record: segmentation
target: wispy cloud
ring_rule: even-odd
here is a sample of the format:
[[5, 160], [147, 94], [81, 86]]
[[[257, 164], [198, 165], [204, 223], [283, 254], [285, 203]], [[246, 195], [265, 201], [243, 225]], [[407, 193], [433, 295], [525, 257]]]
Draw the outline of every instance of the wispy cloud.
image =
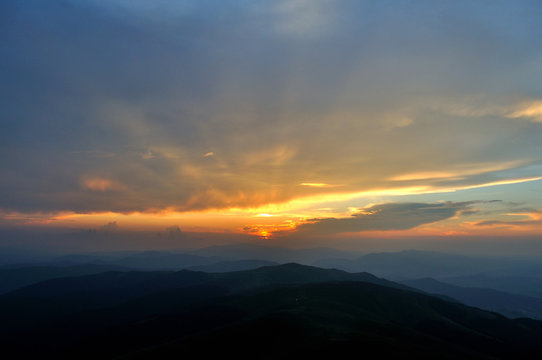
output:
[[322, 183], [304, 182], [299, 184], [300, 186], [315, 187], [319, 188], [332, 187], [338, 186], [339, 185], [334, 185], [323, 183]]
[[393, 177], [389, 180], [396, 181], [431, 180], [440, 179], [447, 179], [462, 178], [467, 176], [490, 173], [516, 168], [530, 162], [523, 160], [515, 160], [517, 161], [512, 161], [488, 163], [479, 163], [463, 164], [448, 166], [449, 170], [439, 171], [430, 171], [404, 174]]
[[96, 177], [92, 177], [90, 178], [83, 178], [81, 181], [81, 186], [85, 189], [102, 192], [113, 190], [119, 190], [123, 188], [123, 186], [117, 182], [109, 179]]
[[141, 158], [147, 160], [153, 159], [156, 158], [156, 155], [154, 154], [149, 150], [145, 153], [141, 154]]
[[507, 114], [507, 117], [512, 118], [523, 118], [528, 119], [534, 122], [542, 122], [542, 101], [538, 100], [537, 101], [533, 101], [525, 103], [519, 105], [517, 109]]
[[534, 211], [510, 213], [506, 215], [511, 216], [520, 217], [523, 219], [513, 220], [486, 220], [475, 222], [474, 225], [481, 227], [530, 227], [534, 226], [537, 227], [542, 225], [542, 211], [538, 211]]

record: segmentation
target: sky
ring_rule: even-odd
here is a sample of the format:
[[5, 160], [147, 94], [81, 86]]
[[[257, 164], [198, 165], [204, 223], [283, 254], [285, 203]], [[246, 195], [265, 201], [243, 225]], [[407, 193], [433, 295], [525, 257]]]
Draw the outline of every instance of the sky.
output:
[[542, 248], [542, 51], [542, 6], [539, 1], [430, 1], [278, 0], [274, 1], [172, 0], [28, 0], [0, 2], [0, 247], [34, 246], [75, 250], [197, 246], [240, 241], [300, 247], [316, 245], [361, 248], [370, 242], [371, 249], [415, 246], [420, 242], [438, 249], [441, 243], [458, 252], [467, 244], [501, 244], [526, 252]]

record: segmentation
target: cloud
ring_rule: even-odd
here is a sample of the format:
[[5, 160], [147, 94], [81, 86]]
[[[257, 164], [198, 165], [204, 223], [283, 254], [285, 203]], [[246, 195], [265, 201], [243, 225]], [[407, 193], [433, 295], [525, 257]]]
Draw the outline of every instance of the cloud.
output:
[[409, 173], [396, 176], [389, 179], [392, 181], [403, 181], [426, 180], [451, 179], [458, 178], [463, 178], [467, 176], [489, 173], [493, 173], [505, 170], [516, 168], [525, 165], [528, 161], [523, 160], [509, 161], [502, 162], [502, 161], [491, 163], [481, 163], [459, 164], [449, 167], [449, 169], [440, 171], [432, 171], [413, 173]]
[[83, 188], [88, 190], [95, 191], [103, 192], [111, 190], [118, 190], [122, 188], [122, 186], [116, 182], [108, 179], [102, 178], [86, 178], [82, 180], [81, 184]]
[[153, 154], [150, 150], [145, 153], [141, 154], [141, 158], [147, 160], [153, 159], [157, 157], [155, 156], [157, 155]]
[[542, 122], [542, 101], [538, 100], [530, 102], [521, 104], [516, 110], [508, 114], [507, 117], [512, 118], [525, 118], [530, 120], [534, 122]]
[[[537, 119], [541, 47], [531, 46], [541, 37], [539, 4], [533, 3], [503, 2], [490, 6], [480, 3], [398, 1], [393, 7], [384, 2], [290, 1], [267, 2], [187, 1], [134, 2], [122, 0], [89, 2], [50, 0], [0, 4], [2, 21], [0, 66], [3, 70], [0, 111], [0, 208], [10, 212], [142, 212], [166, 210], [193, 211], [278, 204], [323, 194], [337, 200], [359, 196], [395, 196], [412, 193], [396, 180], [421, 182], [416, 192], [462, 189], [540, 177], [540, 169], [530, 166], [541, 162], [540, 142], [542, 128], [528, 122], [509, 120], [509, 115]], [[340, 188], [313, 186], [318, 183], [341, 184]], [[201, 161], [205, 153], [213, 161]]]
[[[180, 239], [184, 237], [184, 235], [179, 226], [175, 225], [168, 227], [165, 230], [164, 235], [166, 238], [173, 239]], [[162, 233], [159, 233], [159, 236], [162, 236]]]
[[510, 221], [494, 220], [490, 220], [480, 221], [475, 223], [476, 226], [485, 227], [485, 226], [489, 227], [500, 226], [515, 226], [513, 227], [519, 226], [523, 227], [532, 226], [537, 226], [542, 225], [542, 219], [538, 219], [540, 220], [524, 220]]
[[494, 98], [487, 96], [479, 96], [474, 99], [469, 99], [459, 98], [455, 100], [449, 99], [441, 99], [432, 105], [434, 109], [452, 115], [460, 117], [480, 118], [489, 116], [513, 119], [524, 119], [535, 123], [542, 122], [542, 101], [538, 98], [515, 96], [500, 96]]
[[100, 228], [99, 230], [103, 232], [110, 232], [115, 231], [118, 229], [118, 225], [116, 221], [112, 221], [114, 222], [109, 222]]
[[542, 225], [542, 211], [538, 210], [528, 209], [516, 209], [516, 211], [511, 213], [506, 214], [509, 216], [517, 216], [522, 217], [525, 219], [513, 220], [486, 220], [475, 222], [474, 225], [482, 227], [501, 227], [499, 226], [522, 227], [536, 226]]
[[323, 183], [316, 183], [308, 182], [304, 182], [299, 184], [300, 186], [317, 187], [333, 187], [338, 185], [334, 185]]
[[448, 202], [444, 203], [390, 203], [374, 205], [370, 207], [362, 209], [362, 211], [347, 218], [326, 218], [309, 220], [297, 227], [296, 231], [301, 234], [320, 235], [336, 234], [346, 232], [356, 232], [374, 230], [404, 230], [413, 228], [417, 226], [451, 218], [461, 211], [468, 209], [474, 202], [461, 202], [459, 203]]

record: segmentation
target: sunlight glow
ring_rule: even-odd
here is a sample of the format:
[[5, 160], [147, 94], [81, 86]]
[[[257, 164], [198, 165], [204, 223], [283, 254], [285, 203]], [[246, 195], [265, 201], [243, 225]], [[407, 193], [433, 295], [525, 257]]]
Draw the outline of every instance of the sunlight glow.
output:
[[315, 187], [331, 187], [335, 185], [332, 185], [324, 183], [318, 183], [305, 182], [298, 184], [302, 186]]

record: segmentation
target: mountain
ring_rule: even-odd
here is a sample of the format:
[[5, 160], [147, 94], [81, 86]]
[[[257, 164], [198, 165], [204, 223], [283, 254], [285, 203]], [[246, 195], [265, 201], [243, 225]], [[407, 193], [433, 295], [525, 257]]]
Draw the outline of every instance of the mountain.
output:
[[503, 257], [499, 258], [459, 255], [425, 251], [407, 250], [407, 251], [383, 253], [372, 253], [353, 259], [322, 259], [313, 263], [313, 267], [334, 268], [352, 272], [366, 271], [382, 277], [397, 280], [415, 279], [425, 277], [449, 277], [494, 272], [499, 273], [516, 272], [521, 273], [537, 269], [542, 270], [542, 266], [539, 259], [533, 258], [525, 258]]
[[111, 264], [144, 270], [178, 270], [196, 266], [208, 265], [219, 262], [224, 261], [225, 257], [211, 256], [201, 256], [192, 254], [180, 253], [175, 253], [160, 251], [146, 251], [111, 261]]
[[[482, 275], [501, 278], [507, 276], [538, 278], [542, 280], [542, 264], [539, 258], [532, 257], [493, 257], [471, 256], [412, 250], [397, 252], [367, 254], [362, 256], [358, 253], [342, 251], [325, 247], [304, 249], [291, 249], [253, 244], [238, 244], [236, 245], [215, 246], [194, 250], [128, 252], [124, 251], [99, 253], [73, 254], [60, 256], [49, 259], [47, 263], [35, 264], [33, 266], [71, 266], [79, 264], [91, 264], [108, 265], [148, 271], [157, 270], [172, 270], [191, 269], [214, 272], [233, 271], [254, 268], [259, 265], [294, 262], [324, 268], [333, 268], [353, 272], [369, 272], [381, 277], [397, 280], [413, 279], [425, 277], [441, 278], [474, 275]], [[248, 259], [267, 261], [268, 263], [249, 265]], [[234, 265], [233, 261], [245, 261]]]
[[113, 265], [106, 265], [84, 264], [85, 265], [63, 266], [32, 266], [18, 267], [0, 268], [0, 295], [16, 289], [50, 279], [65, 277], [73, 277], [117, 270], [127, 270], [119, 266]]
[[219, 273], [210, 273], [182, 270], [177, 272], [169, 271], [153, 271], [149, 272], [135, 271], [122, 272], [114, 271], [79, 277], [53, 279], [19, 289], [3, 295], [0, 299], [32, 298], [34, 299], [53, 298], [69, 295], [107, 294], [121, 297], [140, 296], [154, 292], [200, 284], [220, 286], [231, 292], [237, 292], [242, 290], [275, 285], [311, 283], [330, 281], [364, 281], [388, 286], [404, 288], [406, 286], [382, 279], [368, 273], [348, 273], [343, 271], [331, 269], [324, 269], [292, 263], [275, 266], [265, 266], [253, 270]]
[[320, 259], [331, 258], [342, 258], [347, 259], [354, 258], [360, 254], [353, 252], [349, 252], [325, 247], [321, 247], [304, 249], [291, 249], [279, 247], [266, 246], [254, 244], [238, 244], [232, 245], [213, 246], [192, 251], [191, 254], [203, 256], [226, 257], [232, 259], [258, 259], [282, 263], [294, 262], [304, 264], [310, 264]]
[[[268, 288], [285, 285], [331, 281], [363, 281], [402, 288], [406, 286], [387, 281], [366, 273], [352, 274], [337, 270], [327, 270], [295, 264], [265, 267], [253, 270], [224, 273], [207, 273], [184, 270], [176, 272], [164, 271], [143, 272], [139, 271], [120, 272], [116, 271], [84, 276], [53, 279], [12, 291], [0, 297], [0, 317], [2, 321], [0, 329], [11, 330], [34, 326], [42, 322], [88, 310], [112, 307], [154, 294], [171, 292], [182, 295], [182, 298], [190, 297], [192, 292], [198, 293], [203, 289], [210, 290], [213, 295], [219, 294], [228, 295], [260, 288]], [[163, 299], [159, 296], [152, 302], [163, 303]], [[196, 286], [199, 290], [193, 290]]]
[[[15, 248], [11, 247], [1, 246], [0, 249], [0, 266], [3, 267], [15, 265], [34, 263], [47, 261], [52, 258], [51, 254], [37, 250]], [[2, 235], [7, 239], [10, 235], [14, 235], [9, 231], [3, 231]]]
[[[409, 355], [409, 357], [449, 359], [530, 358], [541, 349], [538, 337], [542, 330], [541, 323], [527, 320], [510, 320], [496, 314], [441, 300], [427, 295], [361, 282], [331, 282], [333, 283], [306, 284], [280, 288], [251, 295], [231, 297], [211, 306], [197, 307], [181, 314], [177, 321], [195, 320], [210, 321], [208, 314], [212, 316], [214, 328], [193, 330], [165, 344], [149, 347], [124, 356], [129, 359], [167, 358], [179, 353], [203, 356], [230, 354], [244, 358], [257, 356], [263, 358], [316, 356], [321, 357], [349, 357], [357, 353], [364, 356], [389, 358]], [[146, 330], [142, 327], [127, 335], [128, 327], [119, 327], [110, 335], [142, 338]], [[162, 329], [169, 319], [158, 317], [145, 324], [155, 329]], [[216, 315], [222, 316], [217, 322]]]
[[[11, 300], [10, 320], [19, 320], [18, 328], [3, 321], [0, 325], [0, 346], [8, 356], [65, 359], [109, 358], [142, 359], [220, 356], [234, 356], [238, 358], [264, 358], [312, 356], [344, 357], [348, 355], [391, 357], [408, 355], [420, 358], [465, 359], [530, 358], [541, 350], [542, 322], [526, 319], [510, 320], [498, 314], [443, 300], [367, 274], [350, 274], [336, 270], [328, 270], [294, 264], [288, 264], [238, 272], [215, 274], [188, 271], [172, 272], [113, 272], [75, 278], [51, 280], [16, 291], [0, 297], [0, 310], [4, 321], [7, 305]], [[42, 312], [51, 310], [42, 306], [46, 302], [54, 303], [60, 308], [72, 306], [76, 311], [54, 313], [29, 322], [29, 309], [38, 308]], [[81, 307], [77, 300], [100, 299], [91, 306]]]
[[495, 311], [512, 318], [527, 317], [538, 319], [542, 319], [542, 299], [521, 295], [512, 294], [492, 289], [484, 288], [462, 287], [441, 282], [431, 278], [423, 278], [421, 279], [403, 281], [402, 283], [410, 287], [418, 289], [431, 294], [438, 294], [447, 296], [457, 300], [467, 305], [472, 306], [491, 311]]
[[214, 256], [203, 256], [181, 252], [173, 251], [151, 251], [135, 252], [118, 252], [91, 254], [74, 254], [58, 256], [46, 263], [40, 265], [49, 266], [65, 266], [77, 264], [91, 264], [115, 266], [126, 269], [151, 271], [156, 270], [179, 270], [197, 266], [204, 266], [226, 261], [230, 258]]
[[278, 265], [278, 263], [270, 261], [260, 260], [252, 260], [248, 259], [246, 260], [241, 260], [223, 261], [206, 265], [201, 265], [189, 267], [188, 270], [196, 271], [211, 272], [230, 272], [237, 271], [250, 270], [265, 266], [271, 266]]
[[182, 288], [204, 283], [209, 279], [209, 274], [183, 270], [178, 272], [122, 272], [116, 271], [84, 276], [52, 279], [22, 288], [0, 296], [0, 317], [2, 321], [1, 327], [8, 329], [20, 328], [58, 317], [79, 312], [83, 310], [115, 306], [124, 302], [153, 293], [176, 288]]
[[490, 274], [477, 274], [462, 276], [441, 278], [442, 281], [459, 286], [470, 287], [484, 287], [511, 293], [535, 297], [542, 298], [542, 278], [533, 277], [534, 273], [530, 273], [531, 276], [497, 276]]

